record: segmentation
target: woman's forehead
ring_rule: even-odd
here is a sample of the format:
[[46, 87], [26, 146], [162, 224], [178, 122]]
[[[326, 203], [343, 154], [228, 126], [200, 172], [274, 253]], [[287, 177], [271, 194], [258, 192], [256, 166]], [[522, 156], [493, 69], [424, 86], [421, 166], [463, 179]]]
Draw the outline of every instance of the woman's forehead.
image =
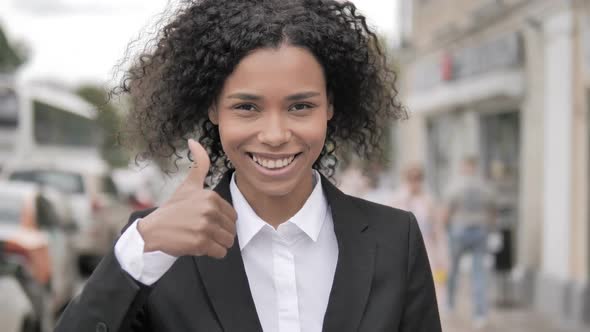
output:
[[325, 79], [322, 67], [311, 52], [304, 48], [287, 45], [283, 45], [277, 48], [263, 48], [255, 50], [241, 60], [232, 73], [226, 80], [222, 92], [223, 96], [240, 91], [254, 94], [271, 92], [288, 94], [306, 91], [313, 91], [325, 93]]

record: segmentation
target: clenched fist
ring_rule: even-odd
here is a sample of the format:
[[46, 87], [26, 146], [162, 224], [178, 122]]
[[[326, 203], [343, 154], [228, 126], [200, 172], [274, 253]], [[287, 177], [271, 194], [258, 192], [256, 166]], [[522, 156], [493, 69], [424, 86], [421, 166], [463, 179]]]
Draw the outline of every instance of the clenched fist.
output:
[[237, 219], [237, 213], [230, 204], [213, 191], [203, 189], [204, 181], [209, 169], [210, 161], [207, 152], [199, 143], [191, 139], [188, 143], [190, 150], [195, 162], [187, 177], [176, 190], [169, 200], [138, 223], [138, 230], [145, 242], [144, 252], [159, 250], [174, 256], [192, 255], [219, 258], [225, 257], [228, 249], [233, 246], [236, 233], [235, 223]]

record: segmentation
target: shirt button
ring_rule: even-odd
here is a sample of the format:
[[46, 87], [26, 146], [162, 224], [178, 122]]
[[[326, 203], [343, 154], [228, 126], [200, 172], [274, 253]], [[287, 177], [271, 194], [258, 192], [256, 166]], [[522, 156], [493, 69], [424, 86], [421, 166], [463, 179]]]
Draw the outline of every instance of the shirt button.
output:
[[106, 324], [104, 322], [100, 322], [96, 324], [95, 332], [108, 332], [108, 328]]

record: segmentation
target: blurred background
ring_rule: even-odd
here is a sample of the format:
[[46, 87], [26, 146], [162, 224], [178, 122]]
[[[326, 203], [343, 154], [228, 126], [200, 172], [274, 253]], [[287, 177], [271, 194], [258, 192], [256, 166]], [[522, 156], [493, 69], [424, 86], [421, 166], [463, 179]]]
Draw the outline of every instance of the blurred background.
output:
[[[590, 331], [590, 194], [590, 0], [354, 0], [378, 32], [398, 74], [398, 89], [411, 117], [407, 120], [386, 124], [383, 147], [386, 161], [364, 161], [344, 152], [336, 178], [342, 191], [376, 202], [413, 211], [418, 219], [429, 253], [445, 331]], [[0, 331], [13, 332], [50, 331], [61, 310], [79, 290], [102, 256], [109, 250], [131, 211], [156, 206], [170, 195], [186, 170], [167, 177], [155, 164], [134, 165], [134, 155], [117, 144], [117, 131], [131, 103], [123, 97], [108, 101], [108, 91], [117, 83], [118, 71], [131, 41], [142, 39], [173, 1], [103, 0], [0, 0], [0, 295]], [[457, 217], [462, 209], [476, 209], [488, 219], [485, 236], [472, 241], [458, 235]], [[465, 178], [477, 178], [479, 189], [461, 190]]]

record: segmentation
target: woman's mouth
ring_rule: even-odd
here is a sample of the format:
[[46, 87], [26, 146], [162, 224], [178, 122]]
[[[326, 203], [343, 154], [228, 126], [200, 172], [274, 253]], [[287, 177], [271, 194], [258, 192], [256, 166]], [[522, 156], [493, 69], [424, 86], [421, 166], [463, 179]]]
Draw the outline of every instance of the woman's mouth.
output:
[[298, 154], [288, 155], [290, 156], [273, 157], [263, 156], [249, 152], [249, 156], [253, 159], [254, 162], [263, 167], [269, 169], [278, 169], [286, 167], [292, 163], [295, 158]]
[[285, 169], [289, 166], [295, 161], [296, 157], [300, 155], [300, 153], [293, 154], [289, 155], [280, 155], [274, 156], [268, 155], [264, 155], [253, 153], [248, 153], [248, 156], [258, 165], [264, 169], [272, 171], [277, 171], [283, 169]]

